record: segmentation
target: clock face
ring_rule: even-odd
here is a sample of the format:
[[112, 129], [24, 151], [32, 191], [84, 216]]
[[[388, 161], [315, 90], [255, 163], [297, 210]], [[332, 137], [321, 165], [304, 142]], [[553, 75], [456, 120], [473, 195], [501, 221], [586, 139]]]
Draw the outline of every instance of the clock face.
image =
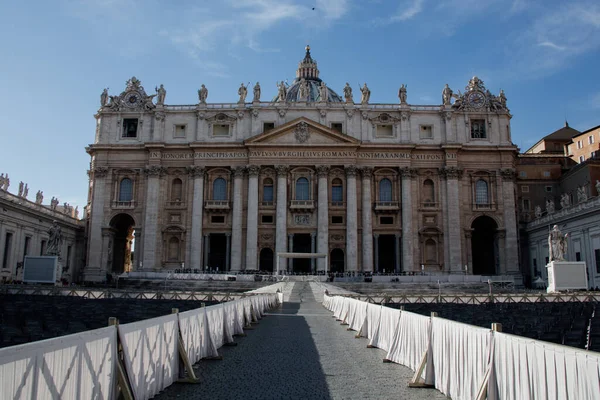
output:
[[468, 101], [470, 106], [474, 108], [480, 108], [484, 106], [485, 102], [485, 95], [482, 93], [478, 91], [472, 91], [468, 96]]
[[129, 107], [135, 107], [139, 104], [140, 98], [139, 94], [136, 92], [129, 92], [125, 97], [125, 105]]

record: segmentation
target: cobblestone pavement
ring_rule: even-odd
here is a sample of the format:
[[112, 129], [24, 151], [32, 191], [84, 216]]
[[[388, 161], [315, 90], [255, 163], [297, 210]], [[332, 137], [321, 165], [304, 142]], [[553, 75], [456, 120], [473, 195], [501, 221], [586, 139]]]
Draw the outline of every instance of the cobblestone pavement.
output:
[[315, 300], [309, 283], [295, 283], [287, 303], [266, 315], [254, 329], [246, 331], [247, 337], [235, 338], [239, 345], [235, 347], [223, 347], [220, 351], [224, 359], [220, 361], [200, 361], [195, 367], [196, 374], [203, 380], [200, 384], [174, 384], [155, 398], [160, 399], [335, 399], [447, 399], [435, 389], [410, 389], [406, 386], [413, 374], [410, 369], [396, 364], [381, 362], [385, 355], [383, 350], [366, 348], [367, 339], [354, 339], [355, 332], [349, 331], [332, 317], [330, 312]]

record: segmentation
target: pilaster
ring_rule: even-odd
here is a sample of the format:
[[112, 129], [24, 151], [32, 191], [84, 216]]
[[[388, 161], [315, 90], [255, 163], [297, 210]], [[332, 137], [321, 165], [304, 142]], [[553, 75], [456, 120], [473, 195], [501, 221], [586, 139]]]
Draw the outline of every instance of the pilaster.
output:
[[[328, 213], [328, 180], [329, 166], [320, 165], [316, 167], [318, 178], [318, 219], [317, 242], [317, 249], [318, 253], [329, 254], [329, 245], [328, 241], [329, 237], [328, 230], [329, 226]], [[325, 259], [320, 257], [317, 261], [317, 271], [325, 271], [328, 269], [325, 263]]]
[[[277, 183], [276, 214], [276, 229], [275, 258], [277, 257], [277, 253], [282, 252], [286, 252], [287, 241], [287, 178], [289, 166], [279, 165], [275, 167], [277, 174]], [[287, 259], [281, 257], [279, 271], [287, 271]]]
[[244, 167], [235, 167], [233, 170], [233, 198], [231, 244], [231, 271], [242, 271], [242, 205], [243, 201], [242, 196], [242, 188], [244, 173]]
[[89, 172], [90, 176], [93, 181], [93, 187], [92, 200], [90, 214], [89, 249], [87, 263], [84, 274], [84, 281], [101, 281], [105, 279], [105, 272], [102, 266], [102, 255], [103, 251], [102, 242], [102, 230], [104, 222], [104, 212], [106, 192], [106, 178], [108, 171], [108, 167], [95, 167]]
[[356, 179], [357, 167], [353, 165], [345, 166], [346, 174], [346, 184], [347, 188], [346, 199], [346, 271], [353, 272], [358, 271], [357, 236], [357, 196]]
[[192, 215], [192, 220], [190, 240], [190, 267], [193, 269], [203, 269], [203, 256], [202, 237], [203, 223], [204, 181], [205, 168], [200, 166], [189, 166], [187, 169], [189, 174], [192, 178], [193, 182]]
[[372, 216], [371, 183], [373, 171], [373, 168], [369, 167], [364, 167], [361, 169], [362, 177], [362, 272], [373, 272], [373, 247], [372, 224]]
[[145, 202], [144, 229], [143, 241], [144, 245], [143, 264], [143, 269], [159, 269], [160, 265], [157, 260], [158, 224], [158, 209], [160, 189], [160, 177], [166, 173], [166, 167], [155, 165], [145, 167], [144, 172], [147, 177], [147, 189]]
[[260, 171], [260, 167], [256, 165], [247, 166], [248, 178], [248, 196], [247, 217], [246, 240], [246, 253], [245, 270], [257, 270], [258, 223], [258, 194], [259, 190], [258, 183], [258, 178]]
[[413, 230], [413, 220], [412, 213], [413, 209], [412, 198], [412, 180], [416, 174], [416, 170], [406, 167], [400, 170], [402, 178], [402, 228], [402, 234], [403, 238], [402, 243], [403, 269], [406, 271], [412, 271], [415, 269], [414, 256], [414, 243], [413, 239], [414, 235]]

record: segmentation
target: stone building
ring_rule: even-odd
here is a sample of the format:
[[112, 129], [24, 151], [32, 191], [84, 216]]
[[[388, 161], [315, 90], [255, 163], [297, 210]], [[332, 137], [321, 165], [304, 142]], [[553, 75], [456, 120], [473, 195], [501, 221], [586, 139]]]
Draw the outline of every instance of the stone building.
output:
[[573, 136], [570, 142], [566, 145], [567, 149], [567, 155], [572, 158], [576, 162], [581, 163], [589, 159], [595, 158], [600, 159], [600, 126], [596, 126], [585, 131]]
[[322, 81], [308, 46], [291, 85], [278, 81], [276, 97], [262, 101], [259, 82], [252, 89], [241, 84], [236, 101], [224, 104], [209, 103], [208, 86], [201, 85], [196, 105], [168, 105], [162, 84], [155, 95], [148, 95], [137, 78], [131, 78], [122, 94], [109, 97], [107, 89], [102, 94], [94, 143], [87, 150], [91, 157], [86, 281], [104, 279], [106, 271], [119, 272], [129, 270], [157, 271], [181, 268], [238, 271], [274, 271], [275, 253], [288, 251], [328, 253], [329, 260], [296, 259], [282, 262], [281, 269], [301, 273], [329, 270], [352, 272], [399, 272], [428, 271], [481, 274], [519, 274], [515, 186], [516, 146], [511, 142], [510, 115], [503, 92], [494, 96], [476, 76], [470, 80], [463, 94], [454, 94], [447, 85], [443, 90], [440, 105], [411, 105], [405, 84], [399, 88], [397, 104], [373, 104], [367, 83], [354, 93], [348, 84], [338, 93]]
[[50, 204], [43, 204], [43, 194], [38, 191], [35, 202], [27, 199], [28, 189], [23, 190], [23, 184], [20, 185], [18, 194], [13, 194], [8, 191], [9, 184], [2, 173], [0, 189], [0, 281], [18, 281], [22, 280], [24, 257], [28, 255], [33, 256], [45, 255], [49, 237], [48, 231], [56, 220], [62, 232], [62, 242], [60, 252], [60, 259], [64, 268], [63, 277], [69, 281], [79, 281], [85, 262], [85, 240], [84, 235], [85, 229], [84, 222], [78, 219], [75, 210], [68, 205], [58, 206], [57, 200], [53, 198]]

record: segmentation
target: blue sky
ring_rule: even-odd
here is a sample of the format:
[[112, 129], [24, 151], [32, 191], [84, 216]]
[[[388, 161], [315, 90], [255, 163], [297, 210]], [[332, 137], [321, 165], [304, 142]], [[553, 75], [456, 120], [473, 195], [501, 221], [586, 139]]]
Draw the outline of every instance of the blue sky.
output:
[[100, 92], [107, 86], [111, 95], [120, 93], [131, 76], [139, 77], [149, 94], [158, 84], [165, 84], [167, 104], [192, 104], [197, 102], [197, 90], [203, 82], [209, 90], [209, 102], [236, 102], [239, 84], [260, 81], [264, 99], [275, 95], [277, 80], [292, 80], [307, 43], [311, 45], [313, 57], [318, 61], [322, 79], [339, 93], [348, 81], [357, 93], [359, 83], [368, 82], [373, 103], [397, 103], [397, 87], [407, 83], [409, 104], [440, 104], [444, 84], [462, 92], [470, 77], [477, 74], [492, 92], [505, 91], [512, 116], [513, 141], [524, 151], [541, 137], [561, 127], [566, 117], [573, 128], [584, 130], [600, 124], [600, 2], [587, 0], [554, 1], [550, 0], [224, 0], [169, 1], [149, 0], [55, 0], [51, 1], [5, 1], [0, 3], [0, 93], [0, 172], [10, 174], [12, 192], [16, 194], [19, 180], [30, 184], [29, 199], [35, 199], [36, 190], [43, 190], [47, 204], [53, 195], [81, 209], [86, 203], [89, 157], [83, 148], [93, 142]]

